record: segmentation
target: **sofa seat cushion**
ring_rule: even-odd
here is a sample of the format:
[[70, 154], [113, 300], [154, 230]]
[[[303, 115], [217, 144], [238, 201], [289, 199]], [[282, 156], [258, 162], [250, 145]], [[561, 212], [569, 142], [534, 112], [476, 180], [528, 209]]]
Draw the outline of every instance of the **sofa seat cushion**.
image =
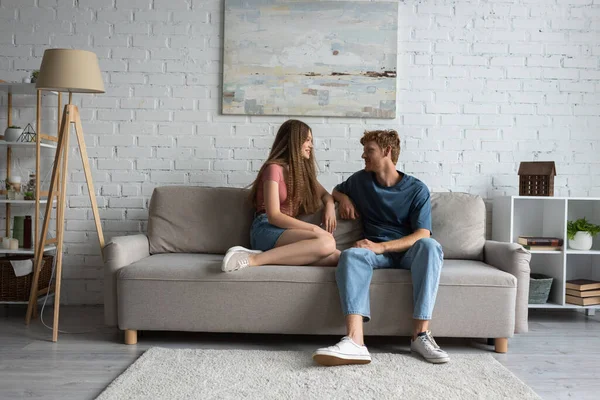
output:
[[[289, 282], [322, 284], [327, 282], [335, 284], [335, 268], [331, 267], [279, 266], [267, 266], [255, 268], [249, 268], [233, 273], [223, 273], [220, 268], [223, 255], [213, 254], [169, 253], [153, 255], [121, 269], [118, 276], [119, 280], [197, 281], [234, 282]], [[470, 260], [445, 260], [440, 285], [457, 286], [483, 286], [516, 288], [516, 277], [490, 266], [482, 262]], [[398, 269], [377, 270], [373, 275], [372, 284], [377, 285], [404, 283], [412, 285], [410, 271]]]
[[[121, 329], [255, 333], [344, 335], [345, 327], [335, 276], [335, 267], [271, 266], [248, 268], [232, 273], [223, 273], [220, 269], [222, 255], [179, 253], [153, 255], [119, 270], [117, 277], [118, 325]], [[477, 261], [448, 260], [444, 265], [431, 328], [439, 336], [465, 336], [465, 325], [470, 337], [510, 337], [514, 333], [516, 282], [514, 276]], [[365, 335], [410, 335], [412, 327], [413, 292], [410, 272], [404, 269], [375, 270], [370, 288], [371, 322], [365, 325]]]

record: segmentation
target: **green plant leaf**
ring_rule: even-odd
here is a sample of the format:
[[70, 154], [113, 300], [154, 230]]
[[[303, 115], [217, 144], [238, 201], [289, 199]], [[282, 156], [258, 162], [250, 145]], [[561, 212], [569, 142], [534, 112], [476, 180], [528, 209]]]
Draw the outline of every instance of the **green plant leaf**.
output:
[[596, 225], [588, 222], [585, 217], [574, 221], [567, 221], [567, 235], [569, 239], [573, 240], [576, 233], [580, 231], [587, 232], [593, 237], [594, 237], [600, 233], [600, 225]]

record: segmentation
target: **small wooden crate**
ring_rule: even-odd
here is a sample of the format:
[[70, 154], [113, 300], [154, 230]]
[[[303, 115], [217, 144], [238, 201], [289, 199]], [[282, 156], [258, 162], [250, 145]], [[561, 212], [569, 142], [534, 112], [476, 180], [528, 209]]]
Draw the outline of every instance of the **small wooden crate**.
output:
[[555, 162], [521, 162], [518, 173], [519, 175], [519, 196], [554, 196], [554, 177], [556, 174]]
[[[33, 273], [19, 277], [15, 276], [10, 260], [20, 260], [31, 259], [31, 256], [10, 256], [0, 258], [0, 301], [9, 301], [13, 302], [28, 301], [30, 296]], [[38, 283], [38, 291], [48, 287], [52, 273], [53, 259], [53, 255], [44, 255], [43, 262]]]

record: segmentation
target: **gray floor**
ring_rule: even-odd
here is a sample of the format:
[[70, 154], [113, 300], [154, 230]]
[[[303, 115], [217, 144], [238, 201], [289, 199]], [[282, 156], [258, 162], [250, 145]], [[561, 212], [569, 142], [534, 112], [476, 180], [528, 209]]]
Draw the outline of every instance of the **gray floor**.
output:
[[[24, 325], [24, 307], [11, 306], [0, 312], [0, 399], [34, 398], [39, 399], [93, 399], [148, 348], [154, 346], [181, 348], [228, 348], [307, 351], [307, 358], [315, 348], [335, 343], [336, 337], [213, 334], [160, 332], [144, 332], [136, 346], [122, 345], [122, 334], [116, 330], [102, 326], [102, 307], [61, 307], [61, 330], [80, 333], [61, 333], [57, 343], [51, 342], [51, 331], [44, 327], [38, 318], [29, 328]], [[509, 341], [509, 353], [504, 355], [491, 353], [503, 364], [545, 399], [597, 399], [600, 391], [600, 319], [599, 315], [587, 317], [580, 312], [560, 311], [534, 311], [530, 316], [530, 333], [519, 335]], [[438, 343], [451, 354], [489, 352], [491, 347], [474, 340], [439, 338]], [[408, 338], [368, 338], [367, 344], [371, 352], [408, 352]], [[52, 312], [46, 308], [44, 321], [50, 326]]]

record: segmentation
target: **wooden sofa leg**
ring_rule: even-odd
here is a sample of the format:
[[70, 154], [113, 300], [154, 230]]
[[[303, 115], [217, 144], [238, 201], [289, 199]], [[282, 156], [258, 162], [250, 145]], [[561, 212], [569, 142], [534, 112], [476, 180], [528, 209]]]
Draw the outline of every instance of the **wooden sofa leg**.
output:
[[506, 353], [508, 349], [508, 338], [495, 338], [495, 352], [498, 353]]
[[125, 344], [130, 345], [137, 344], [137, 330], [125, 330]]

